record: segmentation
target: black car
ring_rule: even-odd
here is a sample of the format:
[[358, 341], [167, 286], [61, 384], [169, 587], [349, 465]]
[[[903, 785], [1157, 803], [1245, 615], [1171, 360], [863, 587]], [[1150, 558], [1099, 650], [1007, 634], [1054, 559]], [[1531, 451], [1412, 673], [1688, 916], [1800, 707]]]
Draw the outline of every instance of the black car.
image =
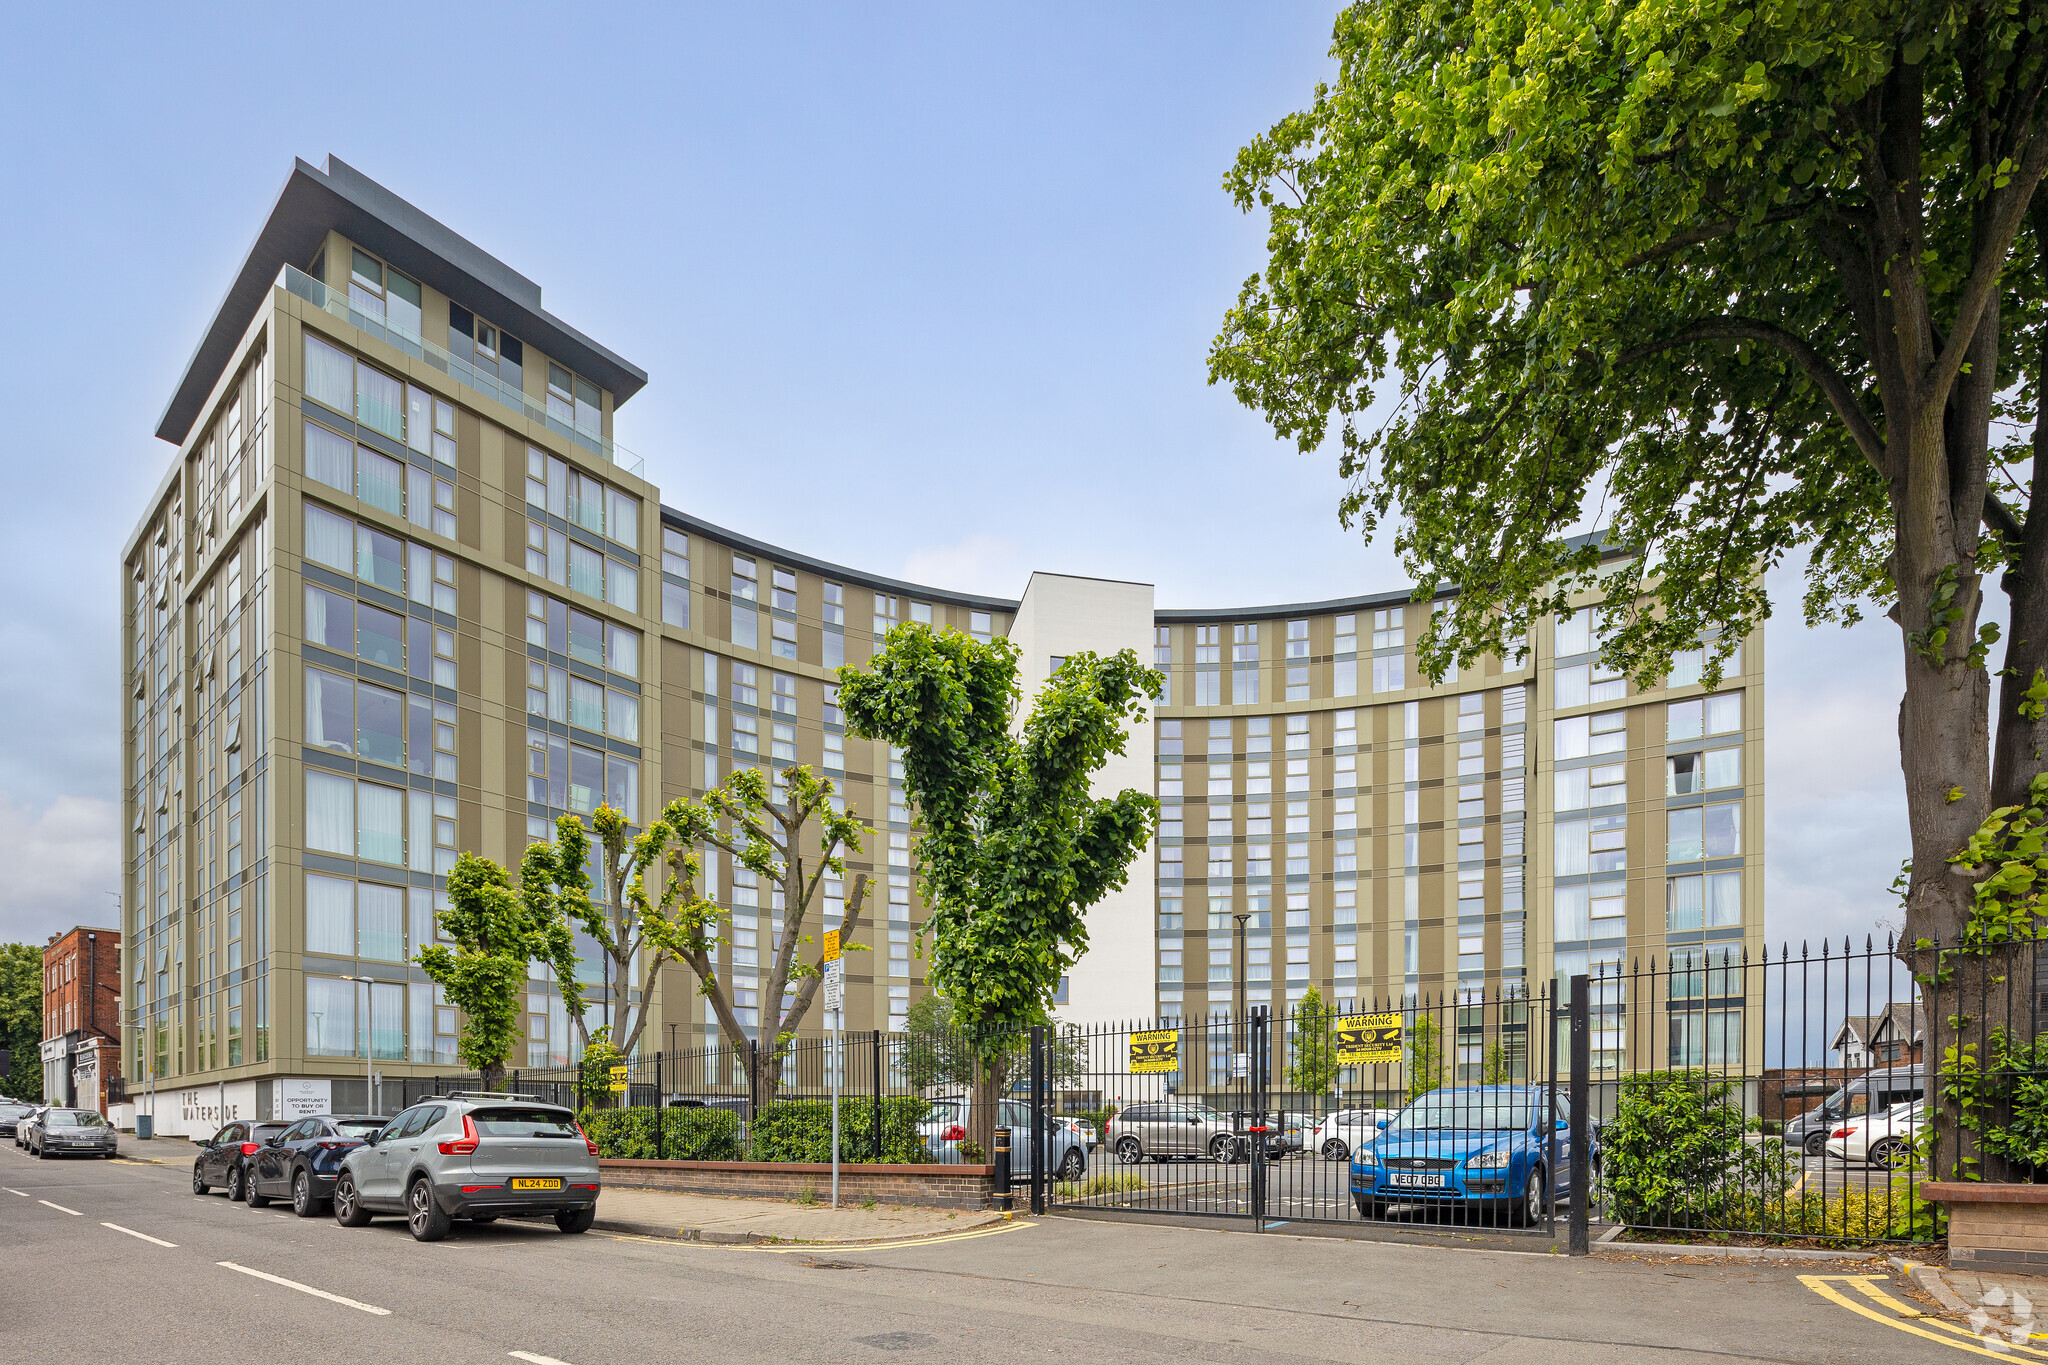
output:
[[288, 1199], [298, 1217], [312, 1218], [323, 1212], [329, 1204], [343, 1157], [389, 1124], [387, 1116], [308, 1116], [264, 1141], [250, 1160], [244, 1191], [249, 1205], [260, 1208], [274, 1198]]
[[18, 1123], [33, 1114], [38, 1106], [10, 1101], [0, 1101], [0, 1136], [11, 1138], [16, 1137]]
[[217, 1186], [224, 1187], [231, 1201], [245, 1198], [248, 1165], [267, 1139], [284, 1131], [291, 1124], [275, 1121], [238, 1121], [228, 1122], [210, 1139], [205, 1142], [194, 1164], [192, 1186], [195, 1195], [204, 1195]]

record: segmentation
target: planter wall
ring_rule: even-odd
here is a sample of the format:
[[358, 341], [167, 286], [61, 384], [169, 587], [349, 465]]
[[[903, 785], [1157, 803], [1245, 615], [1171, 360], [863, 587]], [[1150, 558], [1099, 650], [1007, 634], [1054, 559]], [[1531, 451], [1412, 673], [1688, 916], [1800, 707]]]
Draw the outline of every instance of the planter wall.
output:
[[1920, 1197], [1941, 1203], [1948, 1212], [1949, 1263], [1956, 1268], [1994, 1269], [2037, 1274], [2048, 1273], [2048, 1186], [1965, 1182], [1924, 1182], [1919, 1187]]
[[[601, 1159], [601, 1177], [607, 1186], [788, 1200], [809, 1189], [821, 1199], [828, 1198], [833, 1174], [830, 1164], [754, 1162], [713, 1162]], [[939, 1164], [841, 1164], [840, 1191], [842, 1203], [874, 1199], [879, 1203], [981, 1211], [995, 1206], [994, 1167], [989, 1165]]]

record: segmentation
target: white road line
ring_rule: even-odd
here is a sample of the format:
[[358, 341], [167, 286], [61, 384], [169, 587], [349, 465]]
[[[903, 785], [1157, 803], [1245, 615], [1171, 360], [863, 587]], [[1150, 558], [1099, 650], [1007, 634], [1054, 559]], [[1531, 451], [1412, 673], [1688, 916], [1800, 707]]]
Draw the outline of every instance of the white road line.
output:
[[368, 1304], [232, 1262], [223, 1261], [215, 1264], [225, 1268], [302, 1292], [378, 1316], [389, 1316], [391, 1310]]
[[109, 1222], [103, 1222], [101, 1226], [117, 1231], [164, 1248], [175, 1248], [177, 1244], [162, 1240], [120, 1225]]
[[526, 1362], [530, 1365], [568, 1365], [568, 1363], [553, 1357], [522, 1351], [510, 1351], [507, 1356]]
[[59, 1205], [47, 1200], [38, 1199], [37, 1202], [63, 1213], [74, 1216], [81, 1216], [80, 1211]]
[[5, 1189], [9, 1193], [24, 1197], [29, 1197], [28, 1192], [22, 1191], [8, 1187], [0, 1187]]

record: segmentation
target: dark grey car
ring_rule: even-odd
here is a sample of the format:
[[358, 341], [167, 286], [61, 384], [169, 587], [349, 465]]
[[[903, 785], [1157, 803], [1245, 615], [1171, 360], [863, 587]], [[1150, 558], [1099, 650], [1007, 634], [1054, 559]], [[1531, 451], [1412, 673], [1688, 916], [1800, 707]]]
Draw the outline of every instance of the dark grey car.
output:
[[1898, 1104], [1925, 1097], [1927, 1071], [1924, 1063], [1877, 1068], [1849, 1079], [1820, 1105], [1786, 1122], [1781, 1136], [1785, 1144], [1813, 1157], [1822, 1156], [1832, 1131], [1851, 1119], [1882, 1113]]
[[404, 1111], [363, 1145], [345, 1154], [333, 1195], [334, 1217], [344, 1227], [366, 1227], [376, 1214], [402, 1214], [416, 1240], [435, 1241], [445, 1237], [454, 1219], [488, 1223], [502, 1216], [551, 1217], [564, 1233], [582, 1233], [592, 1225], [600, 1184], [597, 1147], [579, 1127], [571, 1110], [517, 1095], [474, 1093], [436, 1097]]
[[42, 1114], [30, 1132], [30, 1151], [38, 1158], [72, 1155], [112, 1158], [118, 1154], [117, 1132], [101, 1115], [91, 1110], [51, 1108]]

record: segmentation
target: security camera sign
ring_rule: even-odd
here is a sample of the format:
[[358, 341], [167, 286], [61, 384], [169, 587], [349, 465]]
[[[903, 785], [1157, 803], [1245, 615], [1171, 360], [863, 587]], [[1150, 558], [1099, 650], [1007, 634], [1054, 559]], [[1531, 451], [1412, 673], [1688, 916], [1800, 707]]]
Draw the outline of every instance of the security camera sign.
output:
[[1129, 1071], [1134, 1074], [1160, 1074], [1178, 1071], [1178, 1030], [1169, 1029], [1133, 1032], [1129, 1037]]
[[1340, 1065], [1366, 1065], [1400, 1062], [1402, 1047], [1402, 1016], [1398, 1013], [1345, 1016], [1338, 1020], [1335, 1035], [1336, 1059]]

